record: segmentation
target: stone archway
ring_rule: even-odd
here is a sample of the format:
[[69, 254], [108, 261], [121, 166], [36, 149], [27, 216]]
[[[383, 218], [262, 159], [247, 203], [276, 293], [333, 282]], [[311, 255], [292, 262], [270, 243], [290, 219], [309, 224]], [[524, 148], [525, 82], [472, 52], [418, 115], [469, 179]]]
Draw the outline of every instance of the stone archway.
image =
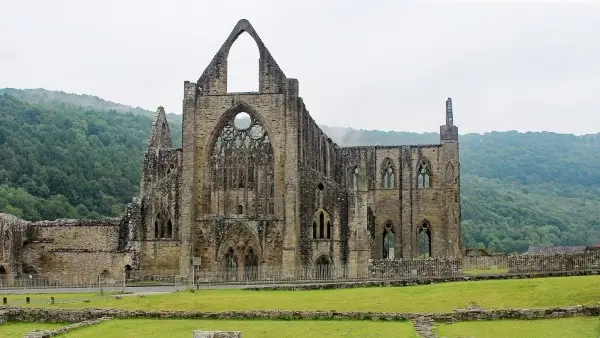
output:
[[246, 254], [244, 258], [244, 279], [252, 281], [253, 280], [257, 280], [259, 275], [258, 257], [251, 247]]
[[316, 259], [314, 267], [314, 275], [315, 279], [331, 279], [333, 276], [333, 265], [331, 260], [328, 255], [324, 254]]
[[231, 225], [224, 235], [224, 240], [220, 242], [219, 249], [217, 256], [220, 261], [223, 279], [227, 281], [234, 281], [248, 279], [256, 279], [258, 276], [259, 264], [262, 254], [258, 236], [248, 225], [241, 223], [237, 223]]
[[226, 281], [237, 281], [238, 277], [238, 259], [235, 253], [233, 248], [229, 248], [222, 261], [223, 267], [223, 276]]

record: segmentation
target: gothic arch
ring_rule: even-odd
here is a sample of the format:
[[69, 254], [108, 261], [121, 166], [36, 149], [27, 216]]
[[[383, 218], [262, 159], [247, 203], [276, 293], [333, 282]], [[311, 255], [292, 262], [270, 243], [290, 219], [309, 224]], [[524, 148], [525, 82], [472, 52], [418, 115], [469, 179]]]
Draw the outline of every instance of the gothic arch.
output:
[[250, 248], [252, 248], [254, 253], [259, 257], [262, 257], [262, 253], [260, 243], [258, 240], [258, 235], [246, 225], [242, 223], [237, 223], [230, 226], [228, 230], [223, 234], [217, 254], [217, 259], [222, 259], [229, 249], [233, 249], [236, 255], [239, 259], [243, 259]]
[[419, 224], [416, 230], [417, 246], [417, 253], [420, 258], [428, 258], [432, 257], [432, 246], [433, 232], [431, 224], [429, 220], [423, 219]]
[[313, 239], [333, 239], [333, 221], [331, 216], [326, 210], [322, 208], [318, 208], [313, 215], [312, 222], [311, 220], [312, 226]]
[[223, 72], [223, 67], [227, 60], [231, 47], [241, 34], [246, 33], [253, 39], [257, 46], [259, 51], [259, 92], [274, 92], [282, 87], [284, 79], [285, 81], [285, 76], [252, 26], [246, 19], [241, 19], [236, 25], [228, 37], [219, 50], [215, 55], [196, 83], [196, 89], [201, 92], [205, 92], [215, 94], [225, 94], [223, 83], [226, 79], [221, 76]]
[[396, 236], [394, 226], [392, 222], [388, 220], [385, 223], [384, 229], [382, 235], [382, 242], [383, 240], [382, 247], [383, 251], [382, 252], [382, 259], [394, 259], [396, 255], [395, 252], [396, 240]]
[[323, 254], [318, 255], [314, 262], [314, 277], [317, 279], [331, 279], [333, 272], [333, 262], [329, 255], [325, 253], [321, 253]]
[[352, 165], [348, 167], [347, 178], [347, 188], [353, 190], [358, 190], [358, 186], [360, 177], [360, 169], [358, 165]]
[[218, 56], [220, 55], [223, 59], [227, 59], [229, 52], [231, 48], [235, 42], [243, 33], [247, 33], [253, 39], [256, 44], [260, 54], [261, 58], [265, 57], [266, 48], [262, 41], [254, 29], [246, 19], [241, 19], [237, 24], [232, 31], [230, 35], [224, 43], [221, 48], [217, 54]]
[[396, 179], [397, 175], [394, 163], [388, 156], [382, 162], [381, 169], [380, 167], [381, 173], [381, 184], [382, 188], [389, 189], [394, 189], [396, 184]]
[[426, 157], [422, 157], [419, 161], [417, 165], [415, 174], [416, 180], [415, 184], [417, 189], [422, 189], [431, 187], [432, 168], [430, 161]]
[[[224, 113], [212, 133], [211, 140], [206, 149], [207, 162], [210, 163], [209, 188], [212, 195], [210, 199], [218, 202], [211, 204], [211, 213], [225, 215], [239, 213], [241, 202], [243, 214], [252, 217], [274, 214], [275, 158], [271, 135], [261, 116], [246, 104], [242, 102]], [[248, 126], [241, 127], [235, 123], [236, 114], [247, 113], [250, 119]]]

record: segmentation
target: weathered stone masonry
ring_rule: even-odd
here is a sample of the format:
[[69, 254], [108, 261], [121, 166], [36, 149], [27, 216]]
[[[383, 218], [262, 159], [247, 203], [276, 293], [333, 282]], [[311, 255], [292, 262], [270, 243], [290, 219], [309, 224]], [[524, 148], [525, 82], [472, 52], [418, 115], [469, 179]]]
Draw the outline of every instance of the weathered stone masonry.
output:
[[[410, 259], [422, 256], [435, 257], [460, 256], [460, 191], [458, 131], [453, 122], [452, 101], [446, 101], [446, 123], [440, 127], [440, 144], [340, 148], [319, 128], [299, 95], [299, 80], [286, 77], [248, 20], [240, 20], [197, 81], [184, 82], [182, 148], [174, 148], [164, 110], [160, 107], [156, 113], [145, 157], [139, 197], [134, 199], [120, 220], [72, 223], [50, 222], [46, 228], [4, 216], [2, 223], [8, 228], [8, 237], [1, 233], [3, 246], [2, 268], [14, 275], [22, 274], [31, 266], [36, 273], [63, 277], [77, 271], [114, 274], [123, 273], [123, 269], [140, 270], [147, 274], [176, 274], [186, 277], [211, 275], [223, 279], [251, 279], [268, 272], [278, 276], [295, 276], [300, 271], [328, 275], [333, 268], [348, 277], [356, 276], [366, 268], [370, 259]], [[250, 34], [259, 49], [259, 92], [232, 93], [227, 90], [228, 52], [242, 33]], [[77, 262], [96, 261], [95, 266], [80, 270]], [[81, 236], [95, 239], [90, 246], [77, 244]], [[30, 236], [31, 229], [41, 229], [41, 235]], [[38, 240], [54, 241], [54, 247]], [[45, 260], [47, 255], [53, 256], [50, 264]]]

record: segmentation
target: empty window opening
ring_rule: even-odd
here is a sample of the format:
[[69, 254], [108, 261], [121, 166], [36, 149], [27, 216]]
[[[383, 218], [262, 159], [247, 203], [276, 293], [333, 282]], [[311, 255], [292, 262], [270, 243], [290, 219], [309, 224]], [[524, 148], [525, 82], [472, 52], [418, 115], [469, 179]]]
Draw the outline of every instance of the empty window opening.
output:
[[250, 248], [247, 253], [244, 259], [244, 278], [247, 280], [256, 280], [258, 277], [258, 257], [254, 252], [252, 248]]
[[430, 187], [430, 170], [428, 164], [424, 161], [422, 161], [418, 168], [417, 175], [417, 188], [421, 189]]
[[330, 216], [328, 212], [321, 208], [319, 208], [313, 215], [312, 221], [313, 239], [331, 239], [333, 231], [333, 221]]
[[429, 258], [432, 256], [431, 237], [431, 228], [429, 222], [425, 222], [419, 227], [418, 240], [418, 250], [419, 258]]
[[357, 167], [356, 166], [352, 172], [352, 185], [354, 190], [358, 190], [358, 182], [359, 168]]
[[235, 116], [234, 121], [234, 125], [238, 130], [242, 131], [246, 130], [251, 126], [251, 122], [252, 122], [249, 114], [245, 112], [240, 112]]
[[319, 238], [323, 239], [324, 237], [324, 216], [323, 212], [321, 212], [319, 218]]
[[237, 280], [238, 273], [237, 268], [238, 264], [237, 263], [237, 257], [234, 252], [233, 248], [230, 248], [226, 254], [223, 260], [224, 272], [225, 279], [228, 281], [232, 281]]
[[166, 237], [169, 238], [173, 238], [173, 229], [171, 220], [168, 220], [166, 226]]
[[131, 275], [132, 267], [130, 265], [126, 265], [125, 268], [125, 279], [127, 280], [131, 279]]
[[159, 238], [159, 229], [158, 220], [159, 219], [155, 220], [154, 225], [154, 236], [155, 238]]
[[248, 33], [244, 32], [238, 37], [229, 50], [227, 62], [227, 92], [259, 92], [259, 64], [260, 54], [256, 42]]
[[4, 266], [2, 265], [0, 265], [0, 275], [5, 275], [7, 272]]
[[324, 188], [324, 185], [321, 183], [318, 184], [318, 188], [321, 192]]
[[244, 214], [243, 213], [243, 207], [242, 205], [238, 205], [237, 207], [237, 211], [238, 215]]
[[395, 239], [396, 241], [395, 235], [392, 223], [388, 222], [383, 233], [383, 259], [387, 259], [392, 260], [395, 258]]
[[395, 175], [393, 163], [389, 158], [385, 160], [384, 160], [382, 168], [383, 172], [382, 175], [382, 179], [383, 187], [387, 189], [391, 189], [394, 188], [395, 184]]

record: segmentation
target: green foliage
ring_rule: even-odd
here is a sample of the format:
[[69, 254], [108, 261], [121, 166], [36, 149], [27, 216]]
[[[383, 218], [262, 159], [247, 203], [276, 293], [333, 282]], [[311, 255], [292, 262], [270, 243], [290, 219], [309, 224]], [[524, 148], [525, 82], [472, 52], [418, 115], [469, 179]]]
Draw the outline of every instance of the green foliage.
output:
[[[29, 220], [68, 218], [97, 218], [101, 216], [118, 216], [123, 210], [125, 204], [138, 194], [143, 154], [147, 145], [151, 120], [148, 116], [117, 112], [113, 110], [105, 111], [84, 109], [69, 105], [56, 103], [47, 107], [23, 102], [5, 94], [0, 96], [0, 155], [3, 164], [0, 170], [0, 212], [11, 213]], [[180, 123], [171, 127], [174, 134], [181, 134]]]
[[[7, 212], [29, 220], [65, 218], [97, 218], [101, 216], [118, 216], [129, 201], [138, 194], [142, 161], [154, 113], [140, 108], [134, 108], [106, 101], [93, 96], [69, 94], [38, 89], [30, 90], [0, 89], [0, 212]], [[600, 242], [600, 134], [581, 136], [547, 133], [492, 132], [483, 134], [460, 135], [461, 187], [463, 247], [486, 247], [499, 252], [522, 252], [530, 245], [586, 245]], [[440, 142], [438, 133], [417, 133], [370, 131], [320, 126], [332, 139], [342, 146], [363, 145], [434, 144]], [[170, 114], [168, 118], [175, 147], [181, 145], [181, 116]]]

